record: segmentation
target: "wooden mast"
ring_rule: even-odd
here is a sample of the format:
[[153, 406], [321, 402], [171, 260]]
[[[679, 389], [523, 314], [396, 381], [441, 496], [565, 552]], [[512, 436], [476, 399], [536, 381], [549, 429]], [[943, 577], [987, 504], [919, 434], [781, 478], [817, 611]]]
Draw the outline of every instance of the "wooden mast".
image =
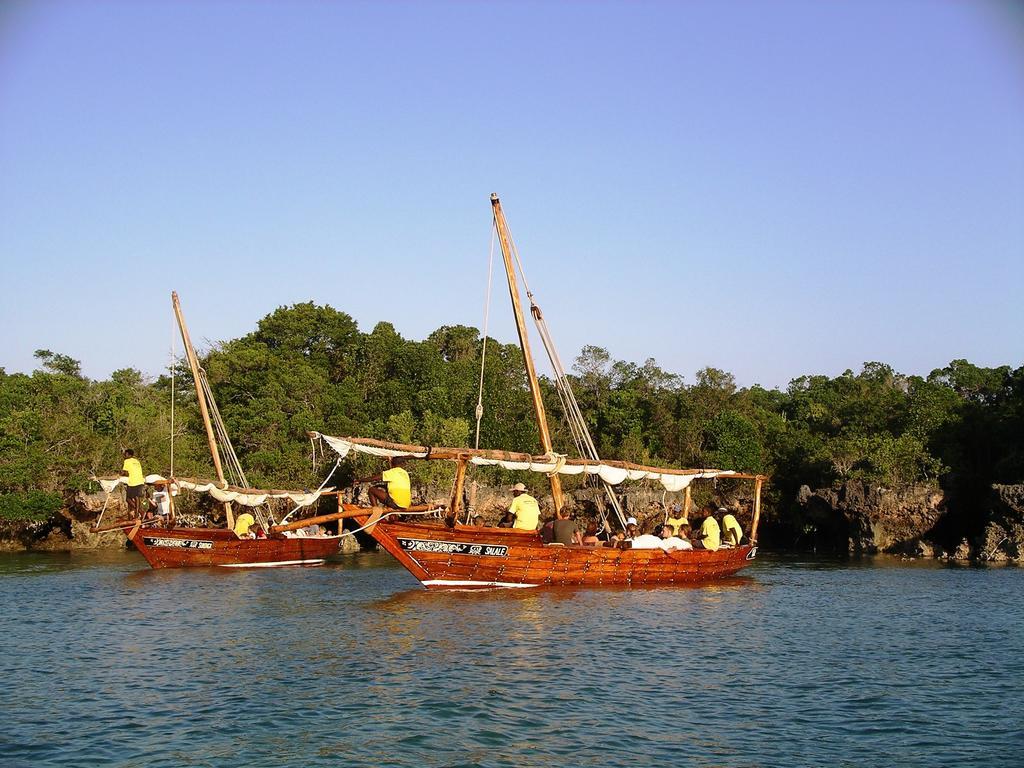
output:
[[[206, 397], [202, 388], [198, 360], [193, 347], [181, 309], [178, 294], [172, 290], [172, 304], [193, 378], [200, 410], [207, 436], [208, 443], [218, 480], [222, 488], [226, 486], [219, 450], [210, 418]], [[230, 502], [225, 502], [228, 527], [234, 528], [234, 517]]]
[[[544, 406], [532, 356], [530, 350], [527, 332], [523, 316], [519, 291], [515, 275], [511, 240], [504, 217], [499, 199], [496, 193], [491, 195], [492, 209], [502, 251], [516, 324], [527, 374], [537, 423], [540, 435], [542, 448], [545, 454], [552, 453], [551, 439]], [[556, 514], [560, 512], [563, 506], [563, 497], [560, 480], [557, 474], [551, 474], [550, 479], [551, 491]]]

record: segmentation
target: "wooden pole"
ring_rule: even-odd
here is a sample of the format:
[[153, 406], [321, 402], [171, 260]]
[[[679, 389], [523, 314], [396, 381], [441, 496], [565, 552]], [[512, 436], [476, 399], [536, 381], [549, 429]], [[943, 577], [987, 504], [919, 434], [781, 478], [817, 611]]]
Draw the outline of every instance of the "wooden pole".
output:
[[[367, 446], [416, 454], [412, 458], [428, 460], [467, 460], [477, 457], [502, 461], [522, 462], [534, 464], [551, 464], [550, 457], [519, 452], [485, 449], [459, 448], [406, 444], [369, 438], [347, 436], [340, 438], [355, 445]], [[699, 475], [711, 469], [684, 469], [662, 468], [609, 459], [593, 460], [568, 457], [564, 461], [564, 465], [592, 467], [603, 465], [631, 470], [682, 476]], [[725, 479], [756, 479], [759, 475], [739, 472], [713, 471], [721, 472], [714, 477]], [[311, 438], [323, 437], [322, 433], [311, 431], [306, 434]], [[113, 475], [103, 479], [115, 479]], [[760, 475], [764, 480], [766, 476]]]
[[757, 540], [757, 532], [759, 521], [761, 506], [761, 494], [763, 481], [764, 477], [758, 476], [755, 480], [755, 488], [753, 517], [750, 538], [751, 547], [756, 546]]
[[[172, 291], [172, 304], [193, 378], [200, 410], [208, 440], [208, 445], [213, 461], [217, 478], [222, 487], [226, 486], [220, 455], [209, 414], [205, 393], [202, 388], [198, 360], [190, 339], [186, 324], [181, 310], [180, 303], [177, 293]], [[225, 506], [228, 528], [234, 528], [234, 517], [230, 502], [226, 502]]]
[[692, 495], [690, 485], [686, 486], [684, 496], [684, 516], [688, 522], [692, 507]]
[[449, 508], [453, 519], [457, 520], [461, 510], [464, 484], [467, 463], [464, 459], [457, 462], [455, 483], [451, 503]]
[[[505, 266], [516, 325], [522, 351], [542, 447], [545, 454], [552, 453], [551, 439], [544, 406], [533, 360], [530, 350], [527, 331], [523, 316], [519, 291], [516, 279], [511, 240], [498, 196], [492, 193], [491, 199], [495, 225], [497, 229]], [[563, 506], [563, 497], [560, 479], [556, 474], [552, 474], [549, 479], [556, 515], [560, 512]]]
[[356, 517], [369, 516], [377, 512], [381, 514], [398, 513], [409, 513], [426, 512], [435, 508], [428, 505], [417, 505], [402, 509], [395, 509], [383, 507], [363, 507], [339, 503], [339, 512], [331, 513], [277, 525], [271, 526], [270, 531], [274, 533], [280, 533], [297, 530], [315, 524], [319, 524]]

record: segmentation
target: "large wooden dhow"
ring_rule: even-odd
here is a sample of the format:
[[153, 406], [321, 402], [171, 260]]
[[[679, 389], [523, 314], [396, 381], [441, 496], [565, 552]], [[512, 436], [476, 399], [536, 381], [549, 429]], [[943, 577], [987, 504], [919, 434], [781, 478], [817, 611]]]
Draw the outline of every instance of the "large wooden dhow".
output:
[[[343, 457], [354, 451], [381, 456], [456, 462], [456, 483], [444, 520], [408, 520], [428, 509], [395, 510], [362, 507], [339, 503], [339, 512], [273, 528], [280, 533], [314, 522], [351, 518], [428, 589], [515, 588], [519, 587], [677, 584], [700, 582], [734, 575], [755, 558], [763, 476], [711, 469], [678, 470], [649, 467], [623, 462], [595, 462], [552, 455], [539, 456], [501, 451], [405, 445], [363, 438], [342, 438], [313, 433]], [[553, 476], [593, 475], [617, 484], [627, 480], [660, 482], [666, 489], [686, 492], [694, 481], [718, 479], [747, 479], [755, 484], [749, 543], [716, 550], [672, 550], [545, 544], [539, 532], [495, 527], [478, 527], [457, 522], [462, 512], [463, 483], [468, 465], [491, 466], [542, 473]]]
[[[445, 522], [422, 520], [393, 510], [360, 508], [339, 503], [339, 512], [318, 519], [352, 518], [424, 585], [431, 589], [507, 588], [570, 585], [638, 585], [698, 582], [730, 576], [755, 559], [763, 476], [713, 469], [665, 469], [600, 459], [558, 356], [542, 314], [527, 286], [530, 310], [554, 373], [554, 383], [580, 459], [554, 452], [523, 313], [516, 268], [523, 270], [496, 194], [491, 196], [494, 229], [501, 247], [510, 296], [543, 452], [538, 456], [503, 451], [394, 444], [362, 438], [339, 438], [315, 433], [343, 458], [353, 451], [388, 457], [451, 461], [456, 463], [455, 485]], [[754, 482], [754, 499], [747, 543], [716, 550], [671, 550], [546, 544], [538, 532], [501, 528], [472, 526], [459, 523], [467, 466], [498, 466], [510, 470], [546, 473], [556, 513], [564, 507], [561, 477], [584, 475], [603, 486], [610, 508], [624, 529], [626, 521], [614, 487], [625, 481], [659, 482], [666, 492], [683, 492], [689, 509], [691, 483], [699, 480], [746, 479]], [[482, 398], [477, 407], [478, 441]], [[297, 525], [276, 527], [282, 532]]]

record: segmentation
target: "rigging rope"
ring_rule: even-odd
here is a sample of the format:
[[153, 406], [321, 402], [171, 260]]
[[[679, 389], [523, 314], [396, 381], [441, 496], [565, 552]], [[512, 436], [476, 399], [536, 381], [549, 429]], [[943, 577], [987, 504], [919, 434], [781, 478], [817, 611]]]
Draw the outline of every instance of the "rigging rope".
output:
[[[574, 442], [581, 456], [596, 461], [600, 459], [581, 410], [576, 399], [567, 375], [563, 367], [541, 311], [530, 289], [518, 251], [514, 241], [509, 233], [510, 246], [531, 307], [531, 313], [555, 375], [556, 390], [563, 408]], [[624, 530], [626, 518], [618, 498], [610, 484], [600, 480], [607, 498]], [[598, 509], [607, 528], [607, 521], [602, 510]]]
[[496, 232], [496, 225], [492, 224], [487, 284], [485, 299], [485, 305], [483, 329], [480, 374], [479, 378], [478, 399], [475, 412], [476, 422], [475, 448], [479, 448], [481, 422], [484, 410], [482, 401], [488, 333], [490, 303], [492, 290], [492, 281], [494, 257], [494, 251]]
[[[205, 370], [199, 366], [200, 381], [202, 390], [206, 398], [212, 422], [223, 450], [222, 462], [231, 478], [232, 484], [242, 488], [249, 488], [249, 484], [239, 459], [234, 449], [210, 386]], [[255, 518], [265, 530], [269, 530], [269, 526], [274, 523], [270, 505], [265, 505], [251, 508]]]
[[[326, 485], [340, 465], [342, 460], [340, 456], [335, 462], [334, 466], [325, 479], [317, 489], [317, 493], [321, 491]], [[297, 505], [294, 509], [287, 513], [281, 520], [279, 524], [283, 524], [297, 511], [301, 508], [301, 505]]]

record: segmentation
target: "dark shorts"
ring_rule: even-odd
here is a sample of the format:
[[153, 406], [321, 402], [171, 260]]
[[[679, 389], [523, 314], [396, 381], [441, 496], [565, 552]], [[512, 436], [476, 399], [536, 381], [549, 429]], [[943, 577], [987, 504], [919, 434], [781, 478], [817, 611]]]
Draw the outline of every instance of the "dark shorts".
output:
[[132, 499], [143, 498], [146, 487], [144, 483], [136, 486], [127, 486], [126, 491], [126, 499], [130, 500]]
[[385, 492], [385, 497], [383, 501], [384, 506], [388, 508], [398, 510], [405, 509], [397, 504], [391, 496], [388, 490], [388, 483], [375, 483], [373, 487], [381, 489]]

